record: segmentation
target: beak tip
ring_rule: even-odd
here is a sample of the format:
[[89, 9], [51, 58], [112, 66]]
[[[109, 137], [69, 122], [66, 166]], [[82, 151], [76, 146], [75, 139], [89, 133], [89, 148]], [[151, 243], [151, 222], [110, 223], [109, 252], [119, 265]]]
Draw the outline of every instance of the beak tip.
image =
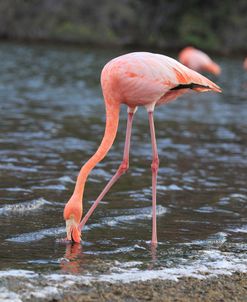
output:
[[81, 239], [81, 233], [78, 228], [79, 227], [75, 227], [72, 229], [71, 238], [72, 236], [72, 241], [77, 242], [75, 243], [80, 243]]

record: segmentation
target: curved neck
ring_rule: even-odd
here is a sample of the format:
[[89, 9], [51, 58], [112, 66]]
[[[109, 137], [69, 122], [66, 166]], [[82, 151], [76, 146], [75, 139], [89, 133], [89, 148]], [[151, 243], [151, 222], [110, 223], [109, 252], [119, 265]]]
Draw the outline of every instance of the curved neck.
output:
[[79, 173], [76, 183], [73, 195], [77, 195], [82, 201], [85, 183], [89, 174], [94, 167], [104, 158], [110, 149], [115, 139], [117, 132], [119, 119], [120, 105], [116, 104], [112, 104], [106, 101], [105, 103], [106, 107], [106, 124], [104, 136], [102, 140], [100, 145], [94, 155], [84, 164]]

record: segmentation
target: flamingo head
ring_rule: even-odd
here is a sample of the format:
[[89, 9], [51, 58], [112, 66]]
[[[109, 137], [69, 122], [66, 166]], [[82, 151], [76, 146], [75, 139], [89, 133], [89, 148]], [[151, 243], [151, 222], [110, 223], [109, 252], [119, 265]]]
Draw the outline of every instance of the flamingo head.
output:
[[73, 241], [79, 243], [81, 239], [81, 232], [79, 228], [79, 224], [82, 216], [82, 204], [81, 199], [79, 202], [73, 195], [66, 205], [64, 209], [64, 218], [66, 222], [66, 223], [67, 240]]
[[217, 76], [221, 73], [221, 69], [219, 65], [213, 62], [212, 62], [206, 66], [205, 67], [206, 70], [211, 73]]

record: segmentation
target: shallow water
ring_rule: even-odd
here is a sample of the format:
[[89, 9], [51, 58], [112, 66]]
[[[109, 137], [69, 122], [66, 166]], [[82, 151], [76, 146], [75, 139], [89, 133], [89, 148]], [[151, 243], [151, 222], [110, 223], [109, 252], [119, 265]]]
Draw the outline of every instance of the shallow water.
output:
[[[40, 271], [56, 283], [61, 281], [57, 274], [63, 274], [74, 280], [70, 274], [75, 274], [84, 280], [128, 281], [155, 278], [175, 279], [187, 275], [200, 277], [213, 274], [226, 274], [236, 271], [247, 271], [246, 243], [247, 225], [246, 213], [247, 193], [246, 179], [247, 155], [246, 149], [247, 133], [247, 75], [243, 72], [241, 59], [218, 59], [223, 71], [219, 78], [208, 76], [223, 88], [223, 94], [189, 94], [155, 111], [155, 119], [160, 161], [158, 181], [158, 250], [150, 249], [151, 229], [151, 174], [150, 165], [152, 158], [148, 121], [146, 111], [140, 108], [135, 117], [132, 140], [130, 169], [109, 192], [84, 229], [82, 245], [72, 245], [59, 242], [65, 235], [63, 208], [72, 193], [76, 176], [81, 165], [93, 154], [100, 142], [104, 131], [105, 114], [99, 83], [100, 70], [109, 59], [119, 54], [119, 52], [95, 51], [83, 49], [47, 46], [30, 46], [1, 43], [0, 48], [0, 118], [1, 122], [0, 145], [0, 218], [1, 224], [0, 275], [21, 275], [30, 280]], [[123, 107], [118, 135], [113, 147], [107, 156], [91, 173], [86, 187], [84, 206], [87, 211], [121, 162], [124, 140], [127, 109]]]

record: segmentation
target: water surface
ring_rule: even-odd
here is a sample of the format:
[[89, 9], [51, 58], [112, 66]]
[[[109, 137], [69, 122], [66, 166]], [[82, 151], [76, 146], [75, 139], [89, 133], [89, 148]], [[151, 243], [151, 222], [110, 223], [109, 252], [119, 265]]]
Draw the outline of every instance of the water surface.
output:
[[[247, 75], [243, 72], [241, 59], [218, 59], [223, 71], [219, 78], [209, 77], [222, 87], [223, 93], [188, 94], [171, 103], [156, 110], [155, 115], [156, 132], [160, 159], [160, 167], [158, 179], [157, 215], [159, 245], [156, 251], [150, 248], [151, 232], [151, 171], [150, 166], [152, 159], [147, 113], [141, 108], [135, 116], [131, 148], [130, 169], [110, 191], [89, 221], [84, 231], [82, 245], [61, 244], [57, 241], [66, 236], [63, 218], [63, 207], [71, 195], [79, 168], [94, 153], [102, 138], [105, 122], [104, 107], [99, 82], [100, 72], [105, 63], [120, 52], [99, 51], [83, 49], [47, 46], [30, 46], [1, 43], [0, 48], [0, 118], [1, 122], [0, 143], [0, 210], [1, 232], [0, 267], [2, 276], [20, 274], [30, 279], [40, 272], [59, 282], [58, 274], [65, 274], [70, 279], [74, 273], [78, 278], [114, 281], [125, 281], [155, 278], [166, 278], [175, 279], [186, 275], [202, 277], [206, 275], [245, 271], [247, 266], [246, 245], [247, 224], [246, 213], [247, 194], [246, 179], [247, 155], [246, 149], [247, 133]], [[87, 210], [116, 170], [121, 161], [123, 151], [126, 119], [126, 108], [122, 107], [118, 136], [107, 157], [91, 172], [85, 191], [84, 206]]]

